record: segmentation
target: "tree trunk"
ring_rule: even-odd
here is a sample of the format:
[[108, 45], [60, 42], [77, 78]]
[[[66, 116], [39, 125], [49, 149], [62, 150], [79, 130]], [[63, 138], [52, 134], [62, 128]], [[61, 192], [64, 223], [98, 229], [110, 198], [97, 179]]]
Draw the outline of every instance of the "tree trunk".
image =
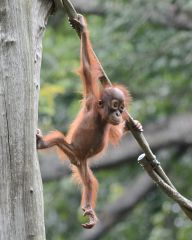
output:
[[30, 239], [37, 240], [45, 240], [43, 201], [42, 182], [37, 158], [35, 136], [37, 125], [38, 99], [41, 59], [41, 45], [43, 33], [48, 16], [53, 6], [52, 0], [0, 0], [0, 240], [26, 240]]

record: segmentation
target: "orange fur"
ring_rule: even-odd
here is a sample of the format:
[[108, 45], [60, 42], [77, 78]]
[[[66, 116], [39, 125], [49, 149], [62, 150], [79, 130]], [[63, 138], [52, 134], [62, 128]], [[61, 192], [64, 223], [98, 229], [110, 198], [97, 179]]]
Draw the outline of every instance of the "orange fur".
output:
[[[78, 168], [76, 166], [72, 165], [71, 167], [72, 173], [73, 178], [75, 182], [83, 186], [82, 192], [81, 205], [83, 207], [85, 206], [86, 202], [85, 195], [85, 191], [82, 178]], [[92, 208], [94, 209], [96, 204], [98, 188], [99, 188], [99, 185], [97, 180], [93, 174], [90, 168], [88, 169], [92, 184], [92, 188], [94, 189], [92, 196], [91, 203]]]

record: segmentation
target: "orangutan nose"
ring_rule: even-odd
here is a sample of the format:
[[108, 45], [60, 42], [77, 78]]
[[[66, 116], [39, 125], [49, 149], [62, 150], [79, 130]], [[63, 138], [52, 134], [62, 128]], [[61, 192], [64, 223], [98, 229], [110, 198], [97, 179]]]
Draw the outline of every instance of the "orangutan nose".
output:
[[121, 113], [118, 111], [116, 111], [115, 115], [117, 116], [115, 117], [120, 117]]

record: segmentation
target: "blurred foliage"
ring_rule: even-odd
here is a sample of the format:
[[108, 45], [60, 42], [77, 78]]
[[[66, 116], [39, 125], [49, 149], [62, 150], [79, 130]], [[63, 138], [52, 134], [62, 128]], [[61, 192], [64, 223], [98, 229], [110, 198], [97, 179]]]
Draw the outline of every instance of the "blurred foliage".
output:
[[[91, 15], [87, 17], [94, 48], [112, 82], [123, 83], [128, 87], [133, 97], [133, 102], [130, 111], [133, 116], [143, 122], [158, 121], [171, 115], [191, 110], [192, 92], [192, 67], [192, 43], [191, 32], [170, 27], [162, 26], [149, 20], [152, 14], [155, 14], [156, 9], [163, 11], [168, 8], [169, 4], [175, 1], [133, 0], [107, 0], [101, 4], [106, 6], [107, 12], [106, 16], [95, 16]], [[79, 65], [79, 39], [64, 18], [60, 18], [56, 23], [53, 16], [48, 26], [43, 43], [43, 58], [41, 76], [41, 86], [39, 116], [40, 127], [46, 132], [55, 128], [65, 132], [78, 111], [81, 97], [81, 82], [75, 72]], [[156, 190], [140, 203], [126, 219], [115, 226], [103, 239], [107, 240], [120, 239], [141, 240], [145, 239], [154, 240], [168, 239], [173, 240], [182, 240], [191, 239], [192, 228], [191, 223], [179, 209], [177, 205], [167, 199], [160, 191]], [[80, 200], [80, 193], [69, 177], [61, 181], [44, 184], [45, 202], [45, 215], [48, 240], [75, 239], [82, 230], [79, 221], [79, 214], [77, 210]], [[99, 198], [97, 210], [101, 212], [105, 205], [113, 202], [124, 193], [124, 188], [137, 174], [140, 169], [135, 163], [133, 166], [121, 167], [114, 170], [104, 170], [97, 173], [100, 184]], [[170, 172], [171, 179], [186, 196], [191, 196], [192, 165], [191, 160], [192, 153], [191, 149], [185, 151], [177, 162], [173, 157], [174, 163]], [[177, 3], [184, 9], [192, 10], [192, 1], [181, 0]], [[168, 158], [172, 158], [171, 151]]]

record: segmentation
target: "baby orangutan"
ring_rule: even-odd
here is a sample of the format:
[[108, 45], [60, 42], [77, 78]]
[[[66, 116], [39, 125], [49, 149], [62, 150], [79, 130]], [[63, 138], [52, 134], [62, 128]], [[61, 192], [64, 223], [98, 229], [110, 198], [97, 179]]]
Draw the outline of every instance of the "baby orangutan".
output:
[[[39, 131], [37, 134], [37, 149], [43, 149], [56, 146], [69, 158], [72, 164], [73, 176], [74, 174], [76, 180], [82, 184], [82, 196], [81, 205], [85, 216], [88, 216], [89, 220], [88, 223], [82, 224], [83, 227], [88, 229], [93, 227], [97, 221], [97, 217], [94, 210], [95, 206], [98, 188], [98, 183], [91, 170], [88, 165], [87, 160], [99, 153], [106, 148], [109, 142], [116, 145], [122, 136], [125, 129], [126, 108], [130, 101], [129, 94], [125, 87], [118, 85], [105, 85], [103, 89], [99, 86], [99, 80], [103, 75], [100, 63], [96, 58], [93, 51], [84, 17], [78, 14], [78, 20], [70, 20], [73, 27], [78, 28], [81, 36], [81, 64], [79, 72], [84, 86], [82, 106], [78, 115], [72, 124], [66, 137], [61, 133], [57, 131], [51, 133], [46, 136], [42, 136]], [[142, 130], [141, 125], [136, 121], [136, 126], [138, 130]]]

